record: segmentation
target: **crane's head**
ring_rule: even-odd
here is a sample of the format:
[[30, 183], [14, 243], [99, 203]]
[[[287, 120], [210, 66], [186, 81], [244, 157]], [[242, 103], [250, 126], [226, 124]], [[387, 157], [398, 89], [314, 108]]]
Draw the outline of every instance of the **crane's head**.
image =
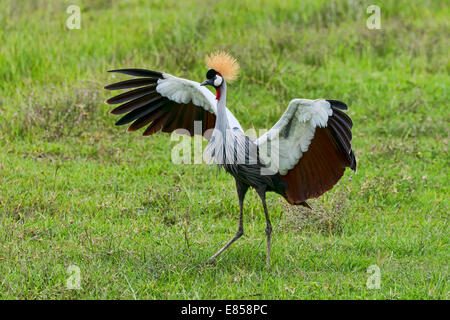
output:
[[207, 81], [206, 79], [204, 82], [200, 84], [204, 86], [209, 85], [215, 87], [216, 89], [220, 87], [222, 84], [224, 80], [221, 74], [215, 70], [214, 69], [210, 69], [206, 74]]
[[227, 53], [222, 51], [210, 54], [205, 60], [208, 67], [210, 68], [206, 74], [207, 79], [200, 85], [209, 85], [215, 87], [218, 91], [225, 81], [227, 82], [231, 82], [237, 78], [238, 73], [239, 69], [239, 65], [237, 61], [232, 56]]

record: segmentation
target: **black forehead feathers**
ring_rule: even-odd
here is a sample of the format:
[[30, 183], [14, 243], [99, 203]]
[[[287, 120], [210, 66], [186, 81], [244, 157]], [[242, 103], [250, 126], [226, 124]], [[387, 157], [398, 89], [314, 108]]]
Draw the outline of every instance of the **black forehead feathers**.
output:
[[218, 72], [213, 69], [210, 69], [206, 74], [206, 78], [209, 79], [211, 79], [215, 77]]

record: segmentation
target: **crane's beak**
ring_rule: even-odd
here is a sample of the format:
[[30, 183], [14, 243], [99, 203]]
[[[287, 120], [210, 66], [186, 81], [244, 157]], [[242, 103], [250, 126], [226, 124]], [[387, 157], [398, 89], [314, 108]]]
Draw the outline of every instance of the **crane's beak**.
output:
[[214, 80], [212, 79], [208, 79], [206, 80], [199, 85], [202, 86], [212, 85], [211, 86], [214, 84]]

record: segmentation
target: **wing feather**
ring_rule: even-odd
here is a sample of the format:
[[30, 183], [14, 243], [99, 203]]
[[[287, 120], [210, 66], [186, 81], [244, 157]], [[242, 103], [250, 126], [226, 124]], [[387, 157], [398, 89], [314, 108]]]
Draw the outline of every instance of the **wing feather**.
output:
[[154, 121], [170, 111], [171, 105], [169, 104], [161, 108], [159, 108], [144, 116], [137, 119], [128, 129], [129, 132], [135, 131], [149, 124], [153, 121]]
[[[184, 129], [191, 134], [203, 134], [208, 130], [214, 128], [216, 119], [216, 110], [217, 102], [214, 95], [206, 88], [196, 82], [181, 78], [175, 77], [169, 74], [143, 69], [120, 69], [108, 71], [139, 77], [104, 86], [106, 90], [134, 89], [108, 99], [105, 103], [112, 104], [122, 104], [111, 111], [112, 114], [119, 115], [125, 114], [115, 125], [124, 125], [133, 122], [127, 131], [134, 131], [148, 125], [148, 128], [144, 131], [144, 135], [150, 135], [159, 131], [172, 132], [178, 129]], [[227, 108], [227, 116], [230, 123], [235, 127], [242, 129], [239, 123]], [[194, 121], [202, 121], [197, 133], [194, 126]]]
[[133, 88], [139, 87], [152, 84], [157, 82], [158, 78], [154, 77], [152, 78], [140, 78], [127, 80], [105, 86], [104, 89], [109, 90], [117, 90]]
[[286, 111], [272, 129], [256, 140], [260, 150], [260, 155], [266, 165], [278, 168], [278, 174], [286, 184], [286, 199], [293, 204], [302, 204], [305, 200], [319, 196], [333, 187], [342, 176], [347, 166], [356, 171], [356, 161], [351, 146], [352, 135], [351, 130], [353, 124], [350, 118], [340, 110], [347, 110], [347, 105], [339, 101], [319, 99], [318, 100], [294, 99], [290, 103]]
[[120, 73], [133, 76], [146, 77], [152, 78], [155, 77], [160, 79], [163, 76], [161, 72], [154, 71], [143, 69], [127, 68], [129, 69], [121, 69], [111, 70], [107, 72], [116, 73]]
[[116, 122], [116, 125], [122, 125], [127, 124], [137, 119], [139, 119], [146, 116], [152, 112], [157, 110], [164, 106], [168, 101], [169, 100], [165, 98], [161, 98], [159, 99], [153, 103], [144, 106], [134, 110], [130, 112]]
[[154, 121], [152, 123], [144, 132], [143, 134], [144, 136], [148, 136], [153, 134], [157, 132], [162, 129], [166, 121], [170, 114], [168, 113], [166, 113]]
[[[299, 160], [304, 152], [308, 150], [308, 147], [314, 135], [314, 131], [316, 127], [326, 127], [328, 118], [333, 113], [330, 104], [325, 100], [321, 99], [317, 100], [299, 99], [295, 99], [290, 102], [286, 111], [277, 123], [265, 134], [257, 139], [256, 142], [263, 151], [261, 154], [262, 159], [267, 165], [276, 166], [281, 174], [285, 174], [288, 170], [292, 169]], [[277, 164], [272, 163], [272, 160], [279, 160]]]
[[111, 114], [118, 115], [132, 111], [135, 109], [139, 108], [152, 103], [161, 99], [163, 98], [158, 94], [156, 93], [151, 93], [136, 99], [123, 104], [119, 106], [111, 111], [110, 112]]
[[156, 84], [152, 84], [152, 85], [132, 90], [118, 95], [114, 97], [107, 100], [106, 103], [109, 104], [119, 104], [128, 101], [133, 100], [152, 93], [155, 92], [156, 86]]

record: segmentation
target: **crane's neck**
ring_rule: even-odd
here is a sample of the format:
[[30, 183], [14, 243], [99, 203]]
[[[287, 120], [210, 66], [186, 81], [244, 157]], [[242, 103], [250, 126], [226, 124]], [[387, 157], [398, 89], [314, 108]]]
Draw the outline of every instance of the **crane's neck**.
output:
[[217, 90], [216, 94], [217, 104], [217, 115], [215, 128], [221, 131], [221, 132], [225, 137], [226, 130], [229, 129], [229, 125], [227, 116], [226, 111], [226, 99], [227, 89], [225, 80], [223, 80], [221, 85], [220, 87], [215, 90]]
[[213, 163], [220, 165], [227, 163], [226, 158], [227, 151], [226, 150], [227, 145], [226, 138], [227, 140], [227, 135], [230, 131], [227, 115], [226, 102], [226, 84], [223, 80], [221, 86], [216, 88], [217, 97], [217, 101], [216, 118], [215, 127], [211, 138], [205, 150], [205, 159], [207, 159]]

